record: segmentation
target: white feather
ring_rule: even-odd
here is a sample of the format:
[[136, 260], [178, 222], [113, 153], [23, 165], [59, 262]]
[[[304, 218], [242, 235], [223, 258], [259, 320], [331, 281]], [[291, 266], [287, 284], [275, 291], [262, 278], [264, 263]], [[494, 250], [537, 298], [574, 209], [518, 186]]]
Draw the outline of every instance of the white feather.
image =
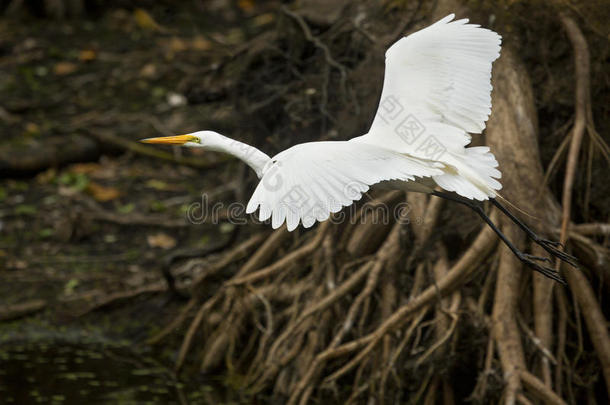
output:
[[469, 24], [467, 19], [452, 21], [455, 15], [451, 14], [428, 27], [399, 40], [387, 50], [385, 78], [378, 111], [367, 135], [353, 139], [359, 142], [386, 147], [418, 158], [435, 160], [444, 163], [449, 170], [443, 175], [433, 177], [437, 184], [448, 191], [453, 191], [466, 197], [480, 200], [495, 196], [495, 191], [502, 187], [496, 179], [500, 177], [495, 159], [489, 151], [482, 152], [475, 148], [465, 148], [471, 141], [469, 133], [481, 133], [491, 112], [491, 76], [492, 62], [499, 56], [501, 39], [497, 33], [474, 24]]
[[501, 188], [496, 160], [487, 147], [465, 148], [471, 139], [468, 132], [481, 133], [491, 110], [491, 67], [500, 50], [500, 35], [464, 20], [452, 21], [455, 16], [451, 15], [422, 30], [399, 40], [387, 50], [385, 79], [379, 108], [368, 134], [344, 142], [315, 142], [296, 145], [272, 158], [254, 148], [211, 131], [193, 133], [200, 141], [189, 145], [233, 154], [250, 165], [261, 179], [247, 206], [246, 212], [251, 213], [259, 209], [259, 220], [264, 221], [270, 219], [274, 229], [286, 222], [288, 230], [294, 230], [300, 222], [307, 228], [360, 199], [370, 186], [382, 182], [393, 187], [420, 192], [432, 192], [435, 183], [446, 190], [455, 192], [468, 198], [482, 200], [496, 195], [494, 191]]
[[296, 145], [272, 158], [273, 164], [267, 168], [247, 207], [247, 213], [253, 212], [260, 206], [260, 220], [267, 220], [271, 211], [272, 227], [277, 229], [287, 219], [288, 230], [293, 230], [301, 221], [305, 227], [312, 226], [314, 222], [327, 220], [330, 215], [360, 199], [369, 186], [387, 180], [413, 180], [417, 177], [427, 177], [444, 174], [439, 164], [412, 158], [398, 152], [376, 146], [355, 142], [314, 142]]

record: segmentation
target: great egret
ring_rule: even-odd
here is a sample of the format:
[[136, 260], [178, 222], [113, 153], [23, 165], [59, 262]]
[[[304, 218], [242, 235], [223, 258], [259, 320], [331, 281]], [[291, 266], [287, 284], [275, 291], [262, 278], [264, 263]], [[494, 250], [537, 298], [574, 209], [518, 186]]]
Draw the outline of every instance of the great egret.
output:
[[[145, 143], [183, 145], [227, 153], [245, 162], [255, 171], [260, 181], [246, 208], [246, 213], [254, 213], [258, 207], [260, 221], [270, 219], [274, 230], [286, 222], [288, 231], [294, 230], [300, 222], [306, 228], [360, 199], [370, 186], [383, 182], [392, 187], [412, 191], [428, 193], [464, 204], [476, 211], [494, 230], [522, 262], [551, 278], [563, 282], [557, 272], [537, 262], [549, 259], [526, 254], [518, 250], [498, 229], [474, 200], [489, 200], [527, 233], [529, 237], [553, 255], [574, 265], [575, 258], [557, 249], [558, 244], [539, 237], [497, 201], [501, 174], [497, 169], [498, 163], [488, 147], [466, 147], [471, 141], [470, 133], [481, 133], [491, 112], [491, 64], [500, 54], [501, 36], [492, 31], [470, 23], [467, 19], [455, 20], [452, 14], [427, 27], [401, 39], [387, 49], [385, 78], [378, 110], [368, 134], [345, 141], [312, 142], [295, 145], [271, 158], [260, 150], [212, 131], [201, 131], [184, 135], [143, 139]], [[435, 190], [436, 186], [460, 196]]]

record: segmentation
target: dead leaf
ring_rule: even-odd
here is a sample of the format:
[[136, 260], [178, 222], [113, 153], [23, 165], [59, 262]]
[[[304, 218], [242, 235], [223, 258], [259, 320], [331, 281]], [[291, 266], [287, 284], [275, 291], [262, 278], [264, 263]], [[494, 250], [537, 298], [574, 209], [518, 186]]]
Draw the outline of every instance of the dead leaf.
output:
[[244, 41], [244, 32], [239, 28], [233, 28], [235, 29], [230, 29], [225, 37], [226, 41], [229, 45], [235, 45], [240, 43]]
[[84, 174], [92, 178], [99, 180], [105, 180], [114, 179], [118, 177], [117, 170], [118, 170], [117, 165], [111, 162], [101, 159], [101, 163], [88, 163], [74, 164], [70, 166], [69, 171], [76, 174]]
[[156, 22], [152, 16], [146, 11], [142, 9], [138, 8], [139, 9], [134, 10], [134, 18], [136, 23], [139, 27], [143, 29], [157, 31], [162, 32], [166, 32], [167, 30]]
[[59, 195], [65, 197], [72, 197], [78, 194], [79, 192], [76, 188], [60, 185], [57, 190], [58, 194]]
[[209, 50], [212, 46], [212, 43], [208, 40], [202, 36], [198, 35], [192, 41], [191, 46], [194, 50], [203, 51]]
[[176, 246], [176, 240], [172, 237], [164, 233], [160, 233], [153, 235], [147, 235], [147, 242], [150, 247], [155, 248], [170, 249]]
[[255, 27], [260, 27], [266, 25], [270, 23], [275, 19], [275, 15], [271, 13], [264, 13], [266, 14], [261, 14], [255, 17], [253, 17], [252, 21], [252, 25]]
[[96, 59], [97, 55], [96, 51], [89, 49], [85, 49], [87, 50], [81, 50], [80, 54], [79, 55], [79, 59], [84, 62], [88, 62]]
[[149, 179], [145, 184], [147, 187], [152, 188], [158, 190], [166, 190], [169, 188], [169, 184], [163, 181], [155, 179]]
[[77, 66], [76, 64], [69, 62], [59, 62], [54, 66], [53, 70], [55, 74], [61, 76], [70, 74], [76, 71], [78, 67]]
[[145, 65], [144, 65], [140, 71], [140, 75], [143, 77], [147, 78], [151, 78], [155, 77], [157, 73], [157, 69], [156, 65], [150, 63]]
[[27, 135], [39, 135], [40, 133], [40, 126], [35, 123], [30, 122], [25, 125], [25, 131]]
[[106, 187], [94, 182], [89, 182], [86, 189], [86, 192], [93, 196], [97, 201], [102, 202], [109, 201], [118, 198], [121, 194], [119, 190], [113, 187]]
[[22, 270], [27, 268], [29, 266], [28, 265], [25, 261], [17, 259], [11, 259], [13, 260], [8, 260], [6, 264], [6, 267], [10, 269]]
[[239, 0], [238, 3], [238, 7], [242, 9], [244, 12], [249, 13], [253, 11], [254, 7], [254, 1], [252, 0]]
[[40, 184], [49, 184], [52, 180], [56, 178], [57, 174], [57, 169], [53, 167], [50, 168], [36, 175], [36, 181]]
[[181, 39], [177, 37], [172, 37], [169, 43], [169, 47], [171, 51], [176, 52], [180, 52], [184, 51], [188, 49], [188, 44], [184, 41]]
[[70, 166], [69, 169], [70, 172], [78, 174], [90, 174], [95, 172], [101, 169], [101, 165], [97, 163], [78, 163]]

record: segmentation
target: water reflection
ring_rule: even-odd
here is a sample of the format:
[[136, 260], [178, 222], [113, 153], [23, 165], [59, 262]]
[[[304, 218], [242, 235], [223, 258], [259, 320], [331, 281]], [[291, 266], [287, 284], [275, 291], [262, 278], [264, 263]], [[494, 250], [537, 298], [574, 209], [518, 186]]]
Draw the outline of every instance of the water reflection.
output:
[[78, 345], [58, 342], [44, 343], [8, 344], [4, 342], [0, 348], [0, 403], [28, 404], [45, 403], [69, 405], [90, 403], [151, 404], [161, 403], [166, 404], [207, 403], [206, 398], [213, 388], [203, 385], [189, 386], [177, 380], [171, 371], [152, 359], [139, 357], [125, 347], [102, 345]]

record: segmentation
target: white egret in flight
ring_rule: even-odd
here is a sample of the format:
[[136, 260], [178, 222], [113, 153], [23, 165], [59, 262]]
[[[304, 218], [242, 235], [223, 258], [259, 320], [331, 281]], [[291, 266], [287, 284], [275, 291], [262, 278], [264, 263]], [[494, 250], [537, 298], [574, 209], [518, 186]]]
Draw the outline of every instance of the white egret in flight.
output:
[[[271, 218], [272, 228], [279, 228], [285, 221], [290, 232], [300, 224], [307, 228], [360, 199], [370, 186], [383, 182], [391, 187], [411, 191], [428, 193], [464, 204], [476, 211], [492, 228], [522, 262], [551, 278], [564, 282], [556, 271], [538, 263], [549, 259], [526, 254], [518, 250], [499, 230], [474, 200], [488, 200], [506, 214], [536, 242], [551, 254], [574, 265], [576, 259], [556, 248], [559, 244], [541, 238], [515, 217], [495, 199], [501, 186], [498, 180], [501, 176], [496, 159], [488, 147], [466, 147], [471, 141], [470, 133], [481, 133], [491, 112], [491, 64], [500, 54], [501, 36], [492, 31], [470, 23], [467, 19], [455, 20], [453, 13], [430, 26], [397, 41], [387, 50], [384, 84], [377, 113], [367, 134], [345, 141], [310, 142], [296, 145], [272, 157], [251, 146], [211, 131], [201, 131], [184, 135], [144, 139], [145, 143], [182, 145], [226, 153], [244, 161], [255, 171], [260, 180], [247, 206], [246, 213], [252, 213], [258, 209], [261, 222]], [[434, 191], [438, 186], [446, 192]]]

